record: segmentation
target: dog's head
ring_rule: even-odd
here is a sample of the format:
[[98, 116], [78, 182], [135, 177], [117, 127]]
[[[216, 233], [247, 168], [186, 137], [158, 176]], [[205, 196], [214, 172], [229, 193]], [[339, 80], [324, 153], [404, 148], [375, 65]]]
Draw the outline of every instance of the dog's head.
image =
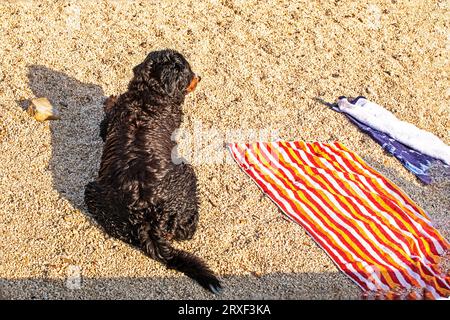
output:
[[140, 64], [133, 68], [134, 76], [130, 83], [129, 88], [134, 90], [143, 91], [149, 91], [153, 94], [179, 102], [184, 101], [184, 96], [195, 89], [197, 84], [201, 78], [194, 73], [186, 59], [179, 53], [173, 50], [162, 50], [149, 53], [145, 60]]

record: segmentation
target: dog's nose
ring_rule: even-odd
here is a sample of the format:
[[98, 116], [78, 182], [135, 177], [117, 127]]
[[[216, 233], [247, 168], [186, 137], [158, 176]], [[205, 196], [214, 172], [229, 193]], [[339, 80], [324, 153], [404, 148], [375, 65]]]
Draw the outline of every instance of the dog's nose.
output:
[[198, 82], [202, 81], [201, 80], [201, 76], [197, 75], [195, 76], [198, 78]]

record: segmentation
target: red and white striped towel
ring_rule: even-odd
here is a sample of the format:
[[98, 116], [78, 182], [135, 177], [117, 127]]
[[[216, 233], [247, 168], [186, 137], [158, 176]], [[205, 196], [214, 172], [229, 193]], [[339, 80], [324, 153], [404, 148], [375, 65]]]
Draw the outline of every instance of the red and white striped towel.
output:
[[278, 141], [269, 143], [261, 142], [246, 144], [238, 143], [228, 144], [233, 157], [241, 167], [284, 212], [288, 216], [302, 226], [332, 259], [340, 269], [365, 291], [382, 292], [386, 298], [441, 298], [450, 296], [450, 276], [443, 273], [438, 266], [441, 257], [448, 252], [449, 244], [431, 224], [427, 214], [419, 207], [397, 186], [369, 166], [356, 154], [337, 142], [329, 144], [315, 142], [311, 143]]

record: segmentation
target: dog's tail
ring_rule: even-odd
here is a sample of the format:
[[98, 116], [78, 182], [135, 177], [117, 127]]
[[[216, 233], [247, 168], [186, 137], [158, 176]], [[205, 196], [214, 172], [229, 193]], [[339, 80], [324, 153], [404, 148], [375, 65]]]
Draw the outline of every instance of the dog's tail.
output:
[[220, 293], [222, 289], [220, 282], [214, 274], [202, 260], [187, 252], [173, 248], [169, 242], [164, 236], [160, 228], [154, 227], [155, 224], [147, 222], [140, 226], [138, 233], [139, 239], [146, 253], [152, 258], [164, 264], [170, 269], [174, 269], [183, 273], [200, 284], [204, 288], [216, 294]]

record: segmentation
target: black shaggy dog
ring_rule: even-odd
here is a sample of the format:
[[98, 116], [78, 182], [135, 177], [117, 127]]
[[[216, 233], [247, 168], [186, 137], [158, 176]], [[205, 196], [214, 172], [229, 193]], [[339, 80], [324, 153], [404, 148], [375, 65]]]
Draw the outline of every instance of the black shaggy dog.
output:
[[222, 291], [220, 282], [204, 262], [189, 253], [172, 248], [170, 240], [186, 240], [192, 238], [198, 222], [197, 180], [192, 167], [186, 164], [174, 164], [172, 160], [172, 150], [176, 144], [171, 138], [172, 133], [180, 126], [182, 115], [181, 106], [185, 99], [185, 95], [194, 90], [200, 78], [193, 73], [188, 62], [180, 53], [172, 50], [163, 50], [150, 53], [143, 62], [133, 69], [134, 76], [128, 86], [128, 91], [117, 97], [109, 97], [104, 104], [105, 117], [100, 126], [100, 135], [105, 142], [98, 177], [95, 181], [88, 183], [85, 190], [85, 202], [90, 213], [105, 230], [109, 234], [143, 250], [147, 255], [171, 268], [182, 272], [199, 283], [203, 287], [215, 293]]

